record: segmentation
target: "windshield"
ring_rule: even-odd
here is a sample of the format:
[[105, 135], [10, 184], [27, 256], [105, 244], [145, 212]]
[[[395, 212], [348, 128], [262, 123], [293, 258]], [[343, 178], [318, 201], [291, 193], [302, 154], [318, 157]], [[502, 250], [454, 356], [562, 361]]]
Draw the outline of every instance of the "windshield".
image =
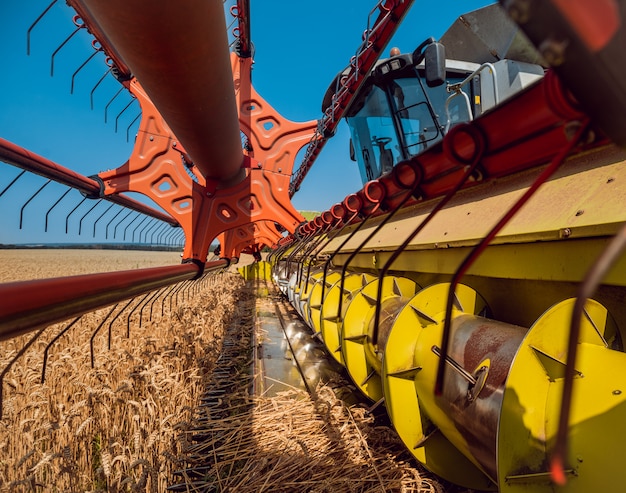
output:
[[[448, 129], [455, 124], [471, 120], [465, 98], [457, 96], [449, 100], [447, 112], [446, 103], [450, 95], [446, 89], [446, 85], [462, 81], [460, 77], [449, 77], [443, 85], [436, 87], [425, 87], [429, 101], [432, 106], [432, 113], [424, 95], [421, 84], [417, 78], [403, 78], [392, 81], [390, 85], [394, 107], [393, 111], [397, 115], [407, 158], [418, 154], [434, 143], [442, 138], [442, 129]], [[433, 120], [433, 112], [438, 123]]]
[[[414, 77], [390, 78], [377, 85], [372, 85], [363, 100], [362, 106], [351, 116], [346, 118], [351, 133], [354, 157], [358, 163], [361, 176], [364, 183], [387, 173], [399, 162], [418, 154], [442, 138], [443, 131], [458, 123], [470, 120], [466, 98], [458, 96], [450, 99], [446, 110], [446, 102], [450, 95], [446, 90], [447, 84], [433, 88], [424, 87], [428, 92], [428, 101], [418, 78]], [[461, 81], [462, 77], [449, 77], [446, 82], [453, 83]]]
[[362, 107], [354, 116], [345, 118], [350, 128], [354, 150], [363, 182], [372, 180], [391, 170], [394, 165], [402, 159], [402, 154], [386, 94], [381, 88], [373, 86]]

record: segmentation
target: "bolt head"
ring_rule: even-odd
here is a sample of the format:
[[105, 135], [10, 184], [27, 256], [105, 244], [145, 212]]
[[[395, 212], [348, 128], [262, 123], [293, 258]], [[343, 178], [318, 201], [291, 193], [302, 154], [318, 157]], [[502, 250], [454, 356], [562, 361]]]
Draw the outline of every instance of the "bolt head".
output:
[[539, 50], [545, 61], [549, 64], [554, 67], [562, 65], [565, 61], [565, 52], [569, 42], [565, 40], [561, 41], [549, 38], [540, 43]]

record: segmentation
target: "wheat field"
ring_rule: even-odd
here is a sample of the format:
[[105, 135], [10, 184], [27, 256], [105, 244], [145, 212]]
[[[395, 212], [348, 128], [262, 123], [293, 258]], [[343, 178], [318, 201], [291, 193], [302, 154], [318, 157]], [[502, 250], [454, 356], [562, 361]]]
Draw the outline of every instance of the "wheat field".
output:
[[[151, 320], [144, 311], [141, 328], [138, 309], [130, 319], [130, 337], [127, 336], [127, 310], [111, 326], [111, 349], [108, 348], [107, 324], [94, 339], [94, 368], [90, 361], [90, 338], [111, 308], [84, 315], [50, 348], [42, 384], [43, 357], [46, 346], [69, 324], [65, 322], [47, 327], [27, 351], [6, 371], [7, 366], [33, 334], [0, 343], [0, 367], [7, 372], [3, 375], [2, 417], [0, 424], [0, 491], [68, 491], [72, 492], [95, 491], [165, 491], [176, 468], [181, 449], [179, 425], [190, 419], [202, 388], [203, 374], [210, 371], [220, 350], [223, 327], [237, 316], [237, 296], [243, 282], [236, 274], [223, 274], [193, 287], [196, 295], [181, 296], [170, 305], [170, 299], [157, 298]], [[1, 282], [111, 270], [142, 268], [176, 263], [181, 261], [177, 253], [61, 250], [0, 250]]]
[[[47, 328], [40, 334], [29, 334], [0, 343], [0, 375], [2, 391], [0, 429], [0, 492], [166, 492], [169, 485], [188, 482], [182, 491], [231, 492], [375, 492], [470, 493], [435, 480], [411, 461], [396, 434], [387, 426], [380, 426], [361, 408], [353, 408], [338, 400], [330, 388], [317, 387], [314, 400], [301, 391], [269, 397], [249, 395], [251, 338], [254, 331], [255, 296], [252, 285], [247, 286], [239, 274], [228, 272], [207, 277], [172, 296], [158, 295], [151, 304], [134, 301], [124, 310], [125, 302]], [[150, 267], [178, 263], [181, 259], [177, 253], [76, 250], [0, 250], [0, 282]], [[224, 400], [243, 402], [246, 411], [232, 414], [227, 407], [217, 420], [208, 420], [202, 405], [203, 393], [216, 386], [220, 357], [231, 334], [244, 349], [239, 377], [245, 384]], [[93, 368], [90, 342], [93, 338]]]
[[178, 264], [181, 260], [180, 253], [174, 252], [127, 250], [52, 249], [0, 249], [0, 282], [6, 282], [64, 276], [144, 268]]

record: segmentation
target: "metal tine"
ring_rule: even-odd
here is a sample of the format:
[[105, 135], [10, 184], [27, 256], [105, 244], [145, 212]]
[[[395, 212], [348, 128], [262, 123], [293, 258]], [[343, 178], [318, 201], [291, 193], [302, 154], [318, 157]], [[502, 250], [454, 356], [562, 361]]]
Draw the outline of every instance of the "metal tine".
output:
[[128, 315], [127, 320], [127, 332], [126, 337], [130, 339], [130, 320], [133, 314], [136, 310], [148, 297], [148, 296], [152, 293], [148, 292], [143, 297], [137, 305], [132, 309]]
[[115, 122], [115, 133], [119, 132], [118, 131], [118, 125], [119, 119], [124, 112], [135, 102], [136, 102], [136, 99], [133, 97], [129, 103], [120, 111], [116, 117]]
[[175, 230], [176, 232], [176, 227], [171, 227], [171, 229], [169, 231], [166, 229], [163, 234], [161, 239], [161, 236], [158, 241], [160, 243], [158, 244], [166, 245], [167, 243], [167, 239]]
[[100, 203], [103, 199], [98, 199], [98, 201], [83, 215], [79, 221], [79, 225], [78, 234], [81, 235], [82, 233], [82, 223], [86, 216], [92, 212]]
[[176, 304], [178, 304], [179, 303], [178, 298], [179, 293], [183, 294], [181, 301], [182, 303], [184, 300], [184, 290], [186, 286], [186, 284], [190, 281], [182, 281], [179, 289], [176, 291], [175, 296]]
[[178, 303], [178, 296], [180, 293], [180, 302], [183, 303], [185, 302], [185, 291], [187, 290], [187, 286], [189, 283], [189, 281], [183, 281], [183, 282], [180, 288], [176, 294], [176, 303]]
[[183, 302], [186, 301], [184, 300], [189, 301], [190, 297], [190, 292], [193, 287], [194, 287], [195, 283], [193, 280], [189, 280], [186, 285], [183, 289], [182, 296]]
[[158, 236], [157, 237], [157, 243], [155, 244], [159, 245], [163, 244], [161, 240], [168, 232], [167, 228], [165, 228], [161, 231], [160, 231]]
[[[312, 256], [307, 267], [307, 271], [305, 283], [304, 293], [306, 294], [308, 290], [309, 281], [311, 270], [312, 264], [317, 261], [317, 257], [320, 252], [324, 250], [327, 245], [342, 232], [347, 225], [347, 223], [338, 222], [335, 226], [331, 225], [327, 233], [326, 240], [317, 250]], [[331, 237], [331, 234], [334, 230], [334, 233]], [[315, 249], [311, 251], [312, 254]], [[323, 280], [325, 282], [325, 276]]]
[[[156, 218], [150, 218], [147, 216], [149, 220], [141, 230], [139, 230], [138, 235], [138, 243], [142, 243], [141, 238], [141, 237], [143, 233], [147, 228], [151, 227], [152, 223], [156, 221]], [[134, 238], [134, 233], [133, 235], [133, 240]]]
[[572, 139], [560, 149], [549, 164], [534, 180], [524, 193], [500, 218], [484, 237], [475, 245], [457, 268], [451, 279], [446, 304], [441, 343], [441, 351], [442, 355], [438, 364], [434, 391], [437, 396], [442, 395], [445, 378], [445, 360], [448, 350], [451, 331], [452, 313], [455, 292], [457, 286], [467, 271], [477, 258], [481, 256], [487, 247], [502, 229], [534, 194], [543, 183], [548, 180], [567, 158], [571, 151], [581, 140], [589, 125], [586, 120], [578, 129]]
[[66, 222], [65, 227], [66, 225], [65, 231], [66, 229], [66, 234], [68, 233], [69, 225], [69, 219], [70, 217], [82, 204], [84, 202], [87, 200], [87, 197], [83, 197], [83, 198], [72, 210], [66, 217]]
[[53, 180], [49, 179], [24, 203], [20, 211], [20, 214], [19, 229], [22, 229], [23, 223], [23, 214], [26, 207], [49, 183]]
[[168, 236], [166, 245], [172, 247], [173, 247], [175, 243], [176, 237], [180, 235], [182, 233], [178, 230], [174, 230], [173, 234]]
[[133, 220], [128, 223], [124, 230], [123, 240], [125, 241], [126, 239], [126, 234], [128, 229], [141, 215], [142, 214], [138, 213]]
[[175, 296], [176, 298], [176, 304], [178, 304], [178, 291], [182, 288], [182, 284], [184, 283], [179, 283], [174, 291], [170, 296], [169, 301], [170, 299], [169, 307], [170, 315], [172, 312], [172, 300]]
[[168, 235], [165, 240], [165, 244], [170, 247], [173, 243], [173, 237], [180, 233], [175, 229], [174, 229], [171, 234]]
[[141, 117], [142, 113], [141, 111], [140, 111], [135, 118], [131, 121], [126, 130], [126, 141], [129, 142], [129, 133], [131, 128], [136, 121]]
[[171, 234], [167, 236], [166, 241], [166, 246], [173, 246], [174, 242], [174, 238], [179, 234], [179, 231], [175, 230], [171, 233]]
[[185, 300], [185, 296], [188, 302], [190, 298], [190, 291], [195, 287], [195, 283], [193, 282], [189, 282], [187, 286], [184, 288], [183, 293], [183, 301]]
[[54, 60], [59, 51], [83, 28], [85, 24], [78, 25], [76, 20], [81, 19], [77, 16], [75, 16], [75, 22], [76, 28], [57, 48], [51, 55], [51, 59], [50, 74], [52, 78], [54, 71]]
[[180, 246], [184, 243], [180, 240], [182, 240], [184, 236], [184, 233], [181, 231], [173, 238], [172, 242], [172, 246]]
[[312, 237], [313, 233], [304, 233], [301, 238], [297, 238], [293, 249], [289, 254], [286, 259], [286, 276], [288, 280], [292, 273], [292, 267], [293, 259], [298, 255], [300, 251], [306, 244], [308, 240]]
[[[116, 238], [117, 228], [120, 224], [134, 212], [136, 212], [131, 210], [132, 211], [130, 211], [119, 221], [118, 222], [115, 227], [114, 230], [113, 238], [115, 239]], [[108, 230], [108, 226], [107, 224], [107, 228]], [[138, 212], [137, 214], [139, 214]]]
[[119, 303], [113, 306], [97, 327], [92, 334], [90, 338], [90, 353], [91, 369], [95, 368], [94, 347], [94, 340], [96, 336], [99, 331], [103, 326], [106, 321], [116, 309]]
[[[154, 245], [154, 241], [153, 241], [156, 234], [162, 229], [163, 225], [162, 221], [157, 221], [154, 225], [147, 230], [145, 235], [144, 242], [149, 245], [153, 246]], [[150, 236], [150, 240], [148, 240], [148, 235]]]
[[161, 317], [165, 316], [164, 315], [164, 309], [165, 301], [169, 298], [171, 298], [172, 292], [176, 287], [176, 285], [171, 285], [173, 286], [168, 286], [168, 291], [163, 298], [161, 305]]
[[[349, 257], [342, 267], [341, 276], [339, 283], [339, 297], [337, 311], [336, 315], [338, 320], [342, 318], [344, 291], [346, 274], [348, 266], [352, 259], [374, 235], [378, 232], [379, 228], [375, 228], [373, 232], [361, 243], [357, 249], [355, 254]], [[331, 260], [342, 246], [359, 231], [369, 218], [371, 218], [376, 210], [380, 207], [379, 203], [356, 227], [337, 250], [331, 256]], [[387, 216], [379, 225], [380, 228], [386, 224], [385, 219], [393, 217], [394, 213], [397, 209], [388, 214]], [[401, 205], [405, 202], [402, 200]], [[321, 316], [321, 310], [320, 312], [320, 318]]]
[[135, 243], [135, 233], [140, 226], [149, 219], [149, 216], [144, 216], [144, 217], [133, 229], [131, 239], [131, 243]]
[[[150, 244], [154, 245], [154, 236], [158, 234], [156, 233], [160, 234], [160, 231], [168, 224], [164, 222], [162, 222], [160, 226], [152, 232], [150, 240]], [[157, 237], [157, 242], [158, 240], [158, 235]]]
[[107, 346], [109, 351], [111, 349], [112, 329], [113, 324], [130, 305], [136, 298], [137, 297], [132, 297], [126, 304], [117, 314], [110, 322], [108, 328], [108, 342]]
[[23, 176], [26, 172], [26, 170], [22, 170], [4, 189], [0, 192], [0, 197], [14, 185], [17, 180]]
[[44, 350], [43, 355], [43, 359], [41, 379], [41, 384], [45, 384], [45, 377], [47, 364], [48, 354], [49, 349], [72, 327], [83, 317], [80, 315], [71, 322], [54, 337], [48, 344]]
[[[319, 232], [314, 235], [308, 246], [304, 250], [302, 256], [302, 260], [298, 266], [297, 277], [297, 285], [302, 286], [302, 278], [304, 270], [304, 263], [308, 258], [308, 271], [310, 274], [311, 263], [312, 265], [314, 259], [310, 258], [311, 254], [319, 245], [324, 239], [332, 227], [332, 224], [328, 224]], [[308, 292], [307, 291], [308, 283], [308, 273], [307, 276], [307, 283], [305, 284], [305, 288], [304, 293]]]
[[408, 235], [400, 246], [395, 250], [379, 272], [379, 277], [380, 281], [377, 288], [377, 300], [374, 318], [373, 335], [373, 340], [377, 340], [378, 334], [380, 327], [380, 320], [382, 312], [382, 303], [383, 279], [395, 261], [414, 239], [461, 189], [474, 173], [481, 161], [481, 156], [477, 155], [473, 163], [467, 166], [464, 174], [461, 178], [433, 208], [425, 219], [420, 222], [410, 235]]
[[[157, 219], [156, 218], [152, 218], [144, 227], [139, 233], [138, 236], [138, 242], [147, 244], [147, 238], [148, 234], [158, 223]], [[144, 236], [144, 240], [142, 242], [142, 235]]]
[[[151, 227], [152, 222], [156, 220], [155, 218], [151, 218], [147, 216], [146, 215], [147, 219], [138, 224], [133, 232], [132, 237], [132, 242], [134, 243], [135, 232], [137, 232], [137, 243], [142, 243], [142, 242], [141, 238], [143, 233], [147, 228]], [[141, 229], [138, 228], [144, 223], [145, 221], [145, 223]]]
[[[152, 222], [152, 225], [146, 229], [144, 239], [144, 243], [148, 244], [148, 233], [159, 225], [160, 221], [155, 218], [154, 219]], [[141, 237], [140, 239], [140, 244], [141, 242]]]
[[45, 225], [44, 232], [48, 232], [48, 221], [50, 212], [56, 207], [69, 192], [73, 190], [72, 188], [68, 188], [61, 196], [48, 210], [45, 215]]
[[124, 89], [123, 85], [111, 99], [107, 104], [105, 107], [104, 118], [104, 122], [107, 123], [108, 117], [108, 109], [113, 102], [119, 95]]
[[[321, 300], [325, 300], [326, 282], [329, 266], [336, 255], [341, 249], [362, 227], [366, 220], [366, 218], [364, 218], [340, 245], [337, 249], [334, 250], [324, 263], [322, 280], [321, 283]], [[338, 233], [337, 236], [359, 215], [358, 207], [347, 220], [345, 220]], [[320, 325], [322, 322], [322, 310], [320, 310]]]
[[172, 228], [172, 231], [166, 231], [165, 236], [163, 239], [163, 245], [165, 246], [169, 245], [169, 240], [170, 236], [172, 236], [176, 230], [177, 229]]
[[150, 305], [149, 320], [152, 320], [153, 316], [153, 308], [154, 304], [162, 294], [164, 295], [168, 288], [168, 286], [161, 288], [160, 291], [159, 295], [152, 301]]
[[160, 289], [150, 293], [151, 295], [141, 308], [139, 315], [139, 328], [143, 327], [142, 326], [143, 318], [143, 312], [144, 308], [149, 304], [147, 303], [152, 303], [157, 299], [159, 294], [161, 290]]
[[57, 0], [53, 0], [48, 6], [37, 18], [31, 25], [28, 29], [27, 32], [27, 54], [29, 57], [30, 53], [30, 36], [33, 29], [55, 4]]
[[110, 224], [123, 212], [126, 210], [126, 209], [122, 207], [114, 216], [110, 219], [105, 228], [105, 239], [108, 239], [108, 233]]
[[109, 67], [109, 68], [102, 76], [94, 86], [91, 91], [90, 94], [90, 109], [93, 110], [94, 108], [94, 95], [95, 91], [99, 86], [105, 79], [107, 75], [111, 73], [112, 67]]
[[112, 203], [107, 208], [95, 221], [93, 225], [93, 236], [95, 239], [96, 235], [96, 228], [97, 224], [108, 212], [108, 211], [116, 204]]
[[44, 326], [37, 332], [33, 335], [29, 341], [27, 341], [17, 354], [11, 359], [7, 365], [0, 374], [0, 420], [2, 419], [3, 413], [3, 396], [4, 398], [3, 389], [4, 377], [10, 370], [13, 365], [30, 347], [41, 335], [47, 328], [49, 326]]
[[621, 257], [626, 247], [626, 224], [624, 224], [617, 233], [609, 242], [588, 270], [583, 281], [579, 286], [577, 290], [575, 303], [572, 312], [567, 350], [565, 376], [563, 386], [560, 411], [555, 444], [550, 461], [550, 468], [553, 481], [563, 483], [565, 476], [564, 469], [567, 455], [568, 443], [569, 424], [573, 394], [574, 379], [576, 372], [575, 367], [578, 349], [579, 338], [583, 314], [587, 315], [585, 311], [585, 304], [594, 294], [602, 281], [613, 266]]
[[172, 227], [172, 231], [166, 233], [166, 234], [163, 240], [163, 244], [167, 246], [170, 242], [170, 238], [175, 234], [177, 233], [176, 229]]
[[178, 239], [182, 233], [180, 231], [176, 231], [176, 232], [172, 237], [170, 244], [170, 246], [174, 247], [175, 246], [178, 244]]
[[88, 57], [77, 69], [72, 75], [71, 80], [70, 94], [73, 94], [75, 78], [78, 73], [86, 66], [88, 62], [92, 60], [97, 54], [103, 52], [103, 48], [101, 46], [97, 47], [95, 45], [100, 43], [96, 40], [93, 40], [91, 44], [95, 52]]

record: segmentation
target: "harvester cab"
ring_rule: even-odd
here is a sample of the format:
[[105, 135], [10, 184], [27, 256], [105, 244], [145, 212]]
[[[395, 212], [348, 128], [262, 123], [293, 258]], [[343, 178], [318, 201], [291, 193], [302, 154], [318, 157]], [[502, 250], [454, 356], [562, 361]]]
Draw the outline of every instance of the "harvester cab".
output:
[[[350, 157], [357, 162], [363, 183], [373, 180], [390, 171], [397, 163], [409, 159], [441, 141], [445, 134], [457, 124], [473, 120], [544, 76], [544, 70], [539, 55], [504, 13], [498, 3], [462, 16], [452, 25], [439, 42], [429, 37], [411, 54], [399, 54], [379, 61], [366, 79], [346, 114], [346, 121], [351, 132]], [[329, 104], [336, 85], [335, 80], [324, 100], [324, 105]], [[493, 25], [501, 26], [493, 32]]]

